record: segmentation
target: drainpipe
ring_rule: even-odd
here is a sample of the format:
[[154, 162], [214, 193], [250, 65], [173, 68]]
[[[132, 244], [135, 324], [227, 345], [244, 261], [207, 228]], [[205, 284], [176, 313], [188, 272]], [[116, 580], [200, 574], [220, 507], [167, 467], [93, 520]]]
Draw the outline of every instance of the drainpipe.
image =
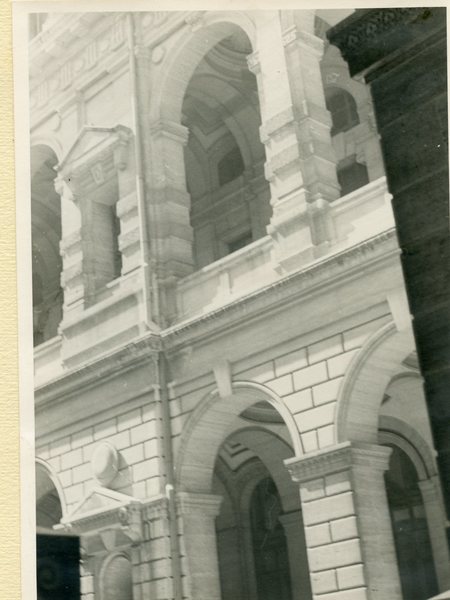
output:
[[[150, 240], [147, 219], [147, 208], [145, 202], [142, 148], [142, 142], [139, 118], [138, 76], [136, 67], [135, 44], [136, 40], [133, 13], [127, 13], [129, 53], [129, 60], [132, 94], [132, 116], [133, 120], [136, 164], [136, 185], [140, 227], [143, 285], [145, 320], [148, 327], [151, 322], [160, 323], [159, 296], [156, 274], [150, 272], [151, 260], [150, 249], [154, 235]], [[166, 482], [165, 491], [168, 502], [169, 535], [172, 561], [172, 574], [174, 593], [174, 600], [182, 600], [181, 554], [180, 550], [176, 501], [174, 484], [175, 480], [174, 471], [171, 424], [169, 403], [170, 397], [168, 386], [168, 362], [162, 350], [158, 357], [158, 382], [154, 387], [155, 401], [159, 404], [161, 412], [163, 453], [164, 458]]]
[[140, 123], [139, 98], [139, 91], [135, 52], [136, 40], [133, 13], [127, 13], [129, 57], [129, 65], [131, 84], [131, 98], [132, 120], [134, 132], [134, 147], [136, 168], [136, 190], [138, 210], [141, 257], [142, 289], [144, 313], [144, 323], [148, 329], [153, 329], [152, 323], [159, 323], [159, 312], [158, 291], [155, 278], [152, 278], [150, 270], [151, 261], [149, 231], [148, 232], [147, 209], [145, 199], [145, 188], [143, 170], [142, 141]]
[[182, 589], [181, 556], [179, 541], [178, 521], [176, 501], [175, 484], [175, 473], [173, 456], [172, 433], [169, 402], [172, 394], [169, 388], [169, 364], [162, 350], [159, 355], [158, 368], [159, 384], [155, 390], [155, 396], [160, 403], [162, 427], [163, 428], [162, 437], [163, 449], [165, 461], [165, 472], [166, 478], [165, 493], [168, 500], [168, 510], [170, 542], [172, 561], [172, 569], [175, 600], [182, 600]]

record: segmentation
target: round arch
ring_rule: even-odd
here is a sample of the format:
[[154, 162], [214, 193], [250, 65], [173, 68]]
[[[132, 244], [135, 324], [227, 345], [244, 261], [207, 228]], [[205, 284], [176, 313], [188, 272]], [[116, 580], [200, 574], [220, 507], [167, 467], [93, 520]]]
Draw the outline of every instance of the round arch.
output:
[[126, 551], [118, 551], [107, 556], [102, 563], [99, 574], [99, 588], [101, 600], [131, 600], [133, 595], [132, 566], [131, 556]]
[[36, 152], [37, 149], [40, 152], [45, 152], [51, 151], [56, 158], [56, 165], [58, 164], [63, 156], [63, 147], [61, 142], [57, 137], [38, 132], [35, 134], [31, 133], [30, 145], [30, 149], [31, 153]]
[[437, 474], [437, 470], [432, 450], [422, 436], [409, 425], [396, 417], [382, 415], [379, 420], [379, 431], [378, 435], [379, 443], [385, 445], [395, 445], [405, 452], [409, 457], [416, 469], [419, 480], [425, 480]]
[[392, 378], [402, 367], [402, 362], [415, 348], [413, 335], [410, 329], [398, 331], [396, 325], [392, 322], [385, 325], [368, 339], [354, 358], [349, 367], [340, 388], [336, 410], [336, 442], [352, 441], [377, 444], [379, 411], [385, 390]]
[[266, 401], [274, 407], [283, 419], [291, 438], [294, 456], [299, 456], [303, 454], [299, 433], [293, 417], [281, 400], [276, 394], [263, 385], [253, 382], [240, 381], [232, 383], [233, 394], [226, 398], [221, 398], [217, 389], [210, 391], [194, 410], [184, 428], [176, 462], [176, 479], [180, 490], [210, 493], [214, 467], [219, 448], [228, 435], [234, 422], [243, 411], [256, 403]]
[[[293, 452], [286, 442], [277, 436], [273, 432], [260, 428], [251, 427], [241, 429], [233, 435], [233, 439], [240, 442], [255, 454], [261, 461], [275, 483], [278, 490], [284, 511], [287, 512], [300, 509], [300, 501], [298, 491], [298, 487], [293, 481], [288, 471], [284, 465], [284, 460], [292, 457]], [[251, 480], [244, 488], [241, 495], [241, 501], [248, 504], [250, 500], [250, 496], [258, 481], [254, 480], [252, 486]]]
[[187, 87], [196, 68], [204, 56], [217, 44], [227, 37], [238, 31], [244, 32], [250, 41], [250, 45], [254, 50], [256, 37], [255, 25], [248, 15], [236, 11], [223, 14], [210, 13], [205, 16], [201, 25], [196, 31], [187, 26], [177, 39], [176, 47], [166, 54], [166, 57], [161, 66], [161, 78], [158, 83], [153, 89], [156, 93], [152, 94], [152, 99], [150, 109], [150, 121], [161, 119], [181, 123], [181, 118], [183, 101]]
[[[64, 491], [59, 479], [47, 462], [36, 457], [35, 466], [36, 511], [37, 513], [37, 526], [52, 526], [58, 523], [60, 519], [66, 515], [67, 511], [67, 505], [65, 500]], [[39, 522], [39, 506], [45, 504], [42, 508], [45, 513], [49, 512], [55, 512], [53, 523], [49, 525], [49, 521], [45, 524]], [[51, 514], [45, 514], [46, 519], [50, 519], [52, 516]]]

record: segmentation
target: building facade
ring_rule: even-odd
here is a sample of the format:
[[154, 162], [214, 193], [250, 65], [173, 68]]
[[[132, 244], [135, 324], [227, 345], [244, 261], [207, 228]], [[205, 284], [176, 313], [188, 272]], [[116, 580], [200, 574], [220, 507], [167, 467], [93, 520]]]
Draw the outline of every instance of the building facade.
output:
[[54, 14], [30, 16], [31, 192], [35, 382], [37, 526], [80, 534], [83, 550], [81, 586], [84, 600], [172, 599], [213, 600], [425, 600], [450, 587], [446, 519], [401, 268], [398, 242], [369, 89], [361, 79], [352, 79], [338, 49], [326, 42], [326, 31], [343, 17], [342, 11], [285, 10]]

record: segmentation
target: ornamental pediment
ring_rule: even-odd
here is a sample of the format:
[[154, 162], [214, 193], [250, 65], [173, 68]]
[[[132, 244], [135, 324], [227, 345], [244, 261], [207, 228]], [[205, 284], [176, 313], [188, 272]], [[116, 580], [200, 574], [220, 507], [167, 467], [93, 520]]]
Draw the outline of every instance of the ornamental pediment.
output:
[[107, 521], [116, 522], [122, 522], [129, 506], [141, 505], [140, 501], [131, 496], [109, 489], [100, 486], [92, 489], [74, 508], [68, 515], [61, 520], [61, 524], [66, 525], [73, 525], [82, 522], [99, 520], [105, 518], [108, 514], [111, 518]]
[[89, 555], [137, 544], [142, 540], [142, 503], [133, 497], [106, 488], [96, 487], [66, 516], [62, 520], [55, 529], [73, 532], [81, 536], [82, 547]]
[[132, 137], [132, 130], [122, 125], [118, 125], [112, 128], [92, 126], [85, 126], [80, 132], [72, 145], [57, 167], [59, 178], [64, 180], [75, 193], [83, 193], [93, 188], [97, 188], [108, 183], [117, 172], [126, 168], [129, 156], [129, 142]]

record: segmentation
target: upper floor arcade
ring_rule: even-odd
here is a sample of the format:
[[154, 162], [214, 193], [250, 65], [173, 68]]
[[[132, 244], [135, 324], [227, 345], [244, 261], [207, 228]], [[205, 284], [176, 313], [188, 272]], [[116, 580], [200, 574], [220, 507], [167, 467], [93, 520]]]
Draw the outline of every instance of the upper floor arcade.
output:
[[[302, 11], [135, 13], [49, 15], [30, 42], [31, 177], [35, 354], [37, 381], [41, 383], [98, 355], [144, 334], [191, 321], [271, 288], [294, 274], [309, 273], [346, 257], [352, 249], [386, 243], [385, 233], [394, 227], [369, 91], [363, 82], [352, 79], [337, 49], [325, 42], [325, 31], [341, 17], [338, 11]], [[370, 252], [357, 255], [361, 270], [372, 257]]]

